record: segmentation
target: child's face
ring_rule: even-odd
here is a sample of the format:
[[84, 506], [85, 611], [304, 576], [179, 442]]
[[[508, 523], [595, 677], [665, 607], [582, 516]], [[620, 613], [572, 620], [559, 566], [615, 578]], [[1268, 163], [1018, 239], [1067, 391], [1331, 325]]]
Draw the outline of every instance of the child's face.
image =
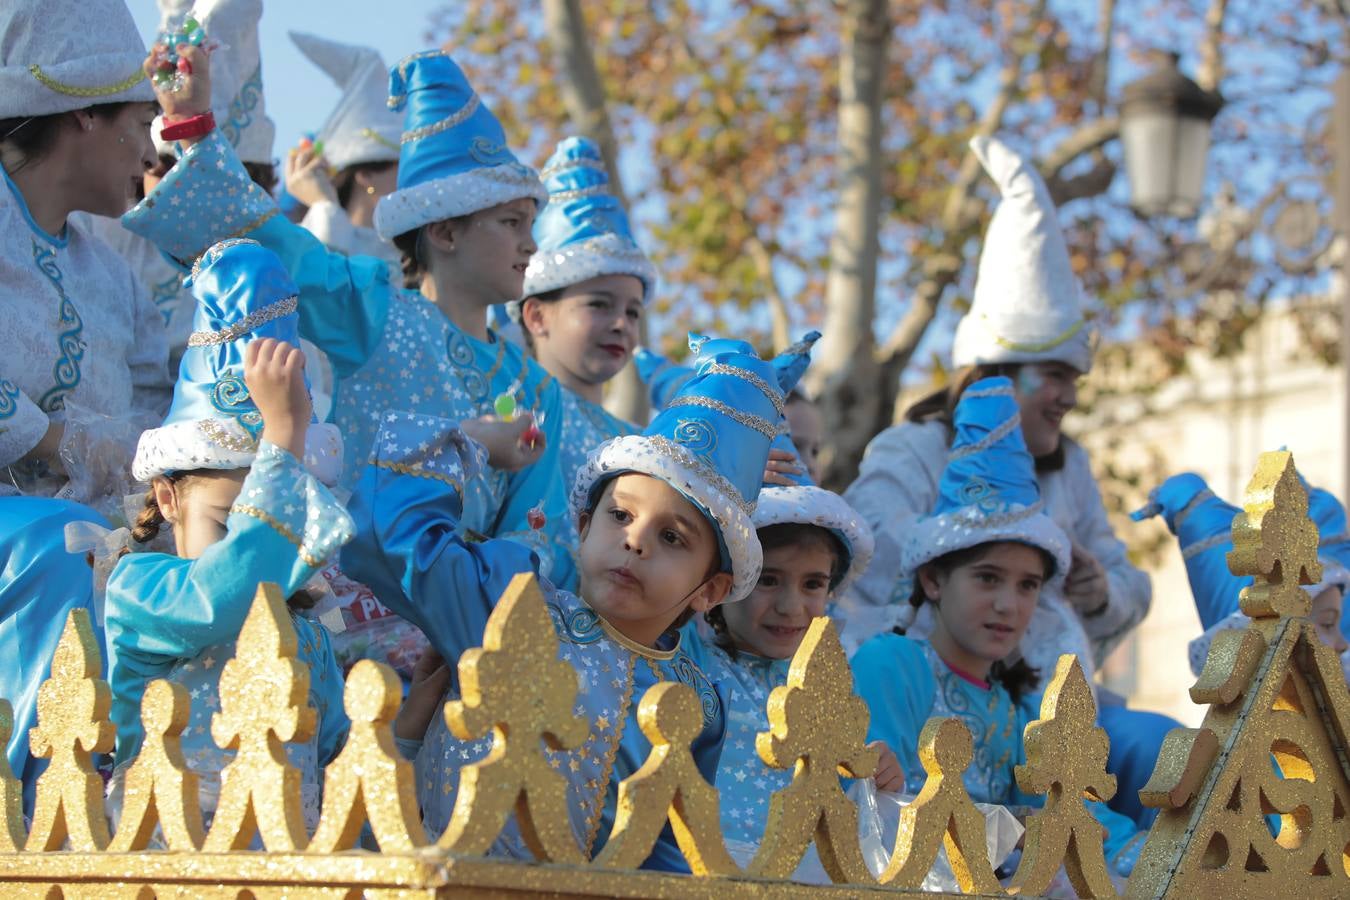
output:
[[228, 512], [240, 493], [247, 470], [229, 470], [194, 475], [174, 483], [162, 478], [155, 478], [153, 486], [162, 515], [171, 524], [179, 558], [196, 559], [209, 547], [225, 537]]
[[981, 557], [955, 568], [947, 576], [927, 566], [920, 570], [919, 577], [925, 594], [936, 606], [936, 621], [931, 643], [945, 661], [982, 678], [993, 663], [1006, 657], [1017, 648], [1036, 606], [1046, 575], [1044, 555], [1037, 549], [1017, 542], [1000, 542], [988, 546]]
[[830, 575], [836, 559], [826, 540], [807, 540], [766, 550], [761, 575], [752, 593], [742, 601], [726, 605], [722, 611], [729, 635], [736, 648], [762, 657], [778, 659], [790, 658], [796, 651], [813, 619], [824, 614], [830, 591]]
[[549, 371], [566, 375], [587, 385], [601, 385], [613, 378], [629, 360], [636, 344], [643, 307], [643, 286], [641, 280], [631, 275], [604, 275], [567, 287], [559, 299], [551, 302], [535, 301], [526, 303], [525, 318], [540, 362]]
[[1054, 452], [1059, 447], [1063, 417], [1077, 405], [1077, 384], [1083, 373], [1073, 367], [1061, 362], [1027, 363], [1020, 367], [1014, 380], [1016, 397], [1021, 417], [1021, 426], [1028, 449], [1032, 456], [1039, 458]]
[[1343, 600], [1343, 591], [1338, 585], [1322, 590], [1312, 601], [1310, 618], [1321, 641], [1339, 655], [1347, 649], [1347, 642], [1340, 629], [1340, 624]]
[[522, 198], [479, 211], [452, 223], [437, 223], [433, 228], [442, 229], [448, 227], [448, 233], [439, 233], [437, 244], [446, 248], [453, 263], [450, 276], [454, 280], [453, 290], [439, 293], [465, 293], [477, 298], [485, 306], [519, 300], [523, 290], [525, 268], [536, 247], [531, 231], [537, 210], [534, 200]]
[[687, 607], [701, 613], [723, 601], [732, 582], [729, 573], [717, 573], [718, 549], [714, 529], [700, 511], [663, 480], [630, 472], [616, 477], [605, 486], [593, 512], [581, 516], [579, 560], [582, 595], [588, 604], [626, 637], [651, 647]]
[[790, 437], [813, 482], [819, 484], [821, 479], [820, 464], [820, 455], [823, 442], [823, 424], [820, 413], [812, 401], [799, 398], [788, 403], [785, 410]]

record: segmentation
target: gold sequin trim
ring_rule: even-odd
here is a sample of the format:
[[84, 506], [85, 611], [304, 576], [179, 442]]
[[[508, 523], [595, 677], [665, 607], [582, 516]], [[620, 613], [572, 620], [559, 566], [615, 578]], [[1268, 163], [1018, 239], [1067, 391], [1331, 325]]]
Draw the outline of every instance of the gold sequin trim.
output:
[[1032, 353], [1038, 353], [1050, 350], [1061, 345], [1073, 337], [1083, 328], [1086, 323], [1085, 319], [1080, 319], [1062, 333], [1045, 341], [1028, 343], [1012, 341], [996, 333], [993, 329], [993, 324], [986, 315], [981, 314], [981, 320], [988, 330], [996, 343], [1001, 347], [1015, 352]]
[[193, 332], [188, 339], [187, 346], [194, 347], [218, 345], [231, 342], [267, 323], [291, 314], [297, 310], [298, 296], [291, 296], [268, 305], [248, 315], [238, 323], [217, 331], [205, 332]]
[[1221, 546], [1231, 543], [1232, 539], [1231, 534], [1226, 531], [1211, 536], [1189, 545], [1182, 550], [1183, 560], [1189, 560], [1202, 553], [1217, 546]]
[[599, 195], [607, 195], [609, 191], [608, 185], [602, 184], [588, 187], [549, 193], [550, 202], [564, 202]]
[[496, 341], [497, 347], [495, 359], [489, 370], [485, 376], [484, 381], [490, 392], [492, 382], [494, 378], [501, 369], [504, 362], [506, 341], [499, 336]]
[[950, 515], [952, 521], [975, 528], [995, 529], [1020, 522], [1039, 514], [1043, 509], [1043, 501], [1038, 501], [1029, 507], [1000, 514], [988, 515], [978, 512], [971, 512], [967, 509], [958, 510]]
[[139, 69], [122, 81], [103, 86], [83, 87], [67, 84], [52, 78], [44, 73], [40, 65], [33, 64], [28, 67], [30, 72], [37, 81], [49, 89], [65, 95], [91, 98], [111, 96], [125, 91], [137, 85], [146, 77], [144, 71]]
[[322, 568], [324, 560], [314, 556], [304, 545], [297, 535], [287, 526], [262, 509], [251, 505], [235, 504], [229, 512], [244, 514], [258, 519], [271, 527], [297, 548], [297, 554], [304, 563], [314, 569]]
[[[616, 716], [617, 721], [613, 724], [612, 735], [607, 748], [598, 783], [599, 796], [595, 798], [595, 807], [591, 815], [588, 827], [586, 853], [588, 859], [592, 858], [595, 842], [605, 806], [605, 797], [626, 722], [628, 710], [631, 704], [635, 679], [634, 669], [638, 660], [632, 659], [627, 667], [626, 682]], [[585, 750], [583, 745], [577, 752]]]
[[191, 270], [191, 275], [194, 279], [198, 277], [202, 266], [213, 262], [221, 256], [225, 250], [235, 246], [251, 244], [261, 246], [260, 242], [249, 238], [236, 237], [222, 240], [211, 245], [194, 263]]
[[685, 395], [677, 397], [668, 404], [667, 409], [685, 406], [696, 406], [712, 410], [728, 417], [739, 423], [756, 431], [772, 440], [778, 432], [777, 426], [760, 417], [746, 413], [716, 399], [706, 397]]
[[545, 168], [540, 174], [540, 179], [545, 179], [560, 173], [576, 169], [586, 169], [607, 173], [605, 165], [602, 161], [585, 158], [579, 158], [562, 162]]
[[[404, 58], [397, 64], [400, 80], [406, 85], [408, 67], [417, 60], [448, 55], [442, 50], [428, 50], [412, 54]], [[387, 98], [387, 106], [393, 110], [407, 98], [407, 92], [392, 94]]]
[[255, 453], [258, 448], [258, 441], [253, 436], [246, 433], [242, 435], [233, 433], [215, 419], [198, 420], [198, 428], [210, 441], [231, 451], [239, 453]]
[[678, 643], [674, 649], [666, 651], [644, 645], [624, 635], [602, 617], [598, 617], [598, 622], [608, 638], [636, 655], [649, 660], [668, 660], [674, 657], [678, 649]]
[[756, 374], [746, 369], [721, 363], [714, 363], [702, 371], [712, 374], [730, 375], [746, 381], [758, 388], [773, 405], [777, 413], [781, 416], [784, 412], [784, 402], [781, 390], [771, 387], [769, 383]]
[[371, 128], [365, 127], [360, 130], [361, 135], [387, 148], [397, 152], [400, 150], [400, 145], [390, 140]]
[[463, 106], [446, 118], [438, 122], [402, 133], [401, 144], [407, 144], [448, 130], [462, 123], [477, 110], [481, 102], [479, 97], [475, 91]]
[[1009, 435], [1020, 426], [1020, 412], [1012, 416], [975, 443], [962, 446], [951, 450], [948, 456], [948, 462], [957, 461], [986, 450]]
[[387, 469], [396, 473], [440, 481], [452, 487], [462, 494], [462, 483], [458, 480], [449, 475], [429, 470], [421, 466], [416, 466], [404, 463], [391, 462], [382, 460], [377, 460], [373, 463], [379, 468]]
[[739, 490], [726, 478], [701, 459], [665, 438], [660, 436], [649, 436], [644, 439], [653, 450], [671, 459], [679, 465], [692, 470], [709, 484], [748, 517], [753, 517], [754, 506], [744, 499]]

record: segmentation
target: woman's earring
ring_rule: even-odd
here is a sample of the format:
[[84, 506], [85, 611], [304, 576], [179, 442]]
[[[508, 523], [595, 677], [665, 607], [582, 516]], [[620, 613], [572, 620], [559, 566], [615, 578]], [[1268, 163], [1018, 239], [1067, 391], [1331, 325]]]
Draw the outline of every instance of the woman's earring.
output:
[[368, 195], [373, 195], [377, 192], [373, 186], [368, 185], [365, 190]]

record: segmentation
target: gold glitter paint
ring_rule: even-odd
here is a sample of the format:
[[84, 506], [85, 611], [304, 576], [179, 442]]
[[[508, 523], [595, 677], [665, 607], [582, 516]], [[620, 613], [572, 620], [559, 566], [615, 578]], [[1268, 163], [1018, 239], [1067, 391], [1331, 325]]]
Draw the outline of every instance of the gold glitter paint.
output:
[[933, 718], [928, 720], [920, 734], [918, 753], [927, 778], [917, 798], [902, 810], [892, 857], [880, 880], [887, 885], [915, 889], [922, 883], [942, 846], [946, 848], [953, 872], [963, 892], [1001, 893], [987, 858], [984, 818], [971, 801], [961, 777], [974, 756], [971, 732], [959, 718]]
[[870, 777], [878, 764], [879, 754], [865, 745], [869, 714], [866, 704], [852, 691], [852, 674], [833, 623], [825, 616], [814, 619], [792, 660], [786, 683], [770, 692], [767, 709], [770, 729], [756, 736], [756, 749], [763, 762], [775, 768], [795, 768], [792, 782], [771, 796], [764, 838], [748, 869], [751, 874], [766, 877], [787, 878], [795, 870], [814, 836], [822, 865], [834, 882], [869, 883], [873, 880], [860, 851], [856, 807], [844, 794], [837, 776]]
[[493, 736], [493, 747], [485, 759], [463, 769], [451, 821], [438, 843], [443, 849], [474, 856], [488, 851], [514, 810], [523, 840], [539, 860], [580, 863], [584, 858], [569, 825], [566, 778], [549, 766], [542, 744], [556, 750], [575, 749], [587, 738], [588, 723], [571, 713], [577, 692], [577, 673], [558, 657], [559, 645], [534, 574], [515, 575], [488, 620], [482, 647], [467, 650], [458, 662], [462, 699], [445, 704], [445, 718], [451, 732], [461, 740], [473, 740], [490, 731]]
[[1114, 897], [1116, 892], [1107, 869], [1103, 847], [1102, 828], [1083, 801], [1085, 797], [1105, 802], [1116, 794], [1116, 777], [1104, 771], [1110, 746], [1105, 731], [1096, 725], [1097, 706], [1077, 658], [1067, 654], [1061, 656], [1041, 702], [1040, 718], [1027, 724], [1024, 737], [1027, 762], [1014, 770], [1018, 785], [1024, 793], [1045, 795], [1045, 805], [1028, 820], [1024, 853], [1011, 885], [1015, 892], [1034, 895], [1046, 892], [1062, 863], [1079, 897]]

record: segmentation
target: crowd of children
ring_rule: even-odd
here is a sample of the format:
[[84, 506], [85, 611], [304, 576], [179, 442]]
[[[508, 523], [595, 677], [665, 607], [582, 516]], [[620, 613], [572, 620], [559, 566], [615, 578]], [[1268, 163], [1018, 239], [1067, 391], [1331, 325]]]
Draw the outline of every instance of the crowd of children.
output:
[[[376, 51], [294, 33], [294, 45], [342, 88], [342, 100], [313, 137], [287, 155], [281, 208], [256, 35], [262, 0], [204, 0], [193, 13], [163, 0], [176, 40], [147, 53], [122, 0], [14, 0], [0, 15], [0, 459], [8, 473], [0, 492], [0, 690], [15, 706], [9, 761], [30, 802], [41, 763], [27, 752], [37, 692], [68, 609], [90, 608], [107, 658], [117, 736], [109, 795], [116, 816], [123, 773], [141, 743], [140, 700], [153, 679], [182, 683], [194, 698], [182, 745], [211, 816], [227, 751], [212, 739], [219, 681], [259, 581], [276, 582], [287, 596], [318, 724], [308, 742], [288, 744], [312, 827], [319, 811], [323, 769], [345, 740], [341, 672], [362, 657], [393, 664], [407, 682], [398, 746], [415, 764], [421, 815], [436, 834], [449, 823], [460, 769], [485, 755], [490, 742], [459, 740], [437, 713], [459, 690], [449, 673], [463, 651], [481, 644], [488, 615], [514, 575], [538, 573], [564, 661], [577, 670], [585, 740], [548, 755], [568, 780], [572, 836], [589, 856], [600, 851], [616, 815], [617, 785], [648, 758], [636, 706], [652, 684], [679, 681], [697, 692], [705, 718], [692, 755], [718, 790], [728, 845], [753, 854], [772, 794], [792, 777], [757, 757], [755, 735], [768, 727], [766, 704], [815, 617], [837, 617], [870, 718], [879, 790], [917, 790], [919, 731], [930, 716], [959, 716], [976, 739], [966, 783], [973, 799], [1022, 811], [1035, 803], [1015, 785], [1024, 728], [1060, 653], [1075, 654], [1089, 676], [1148, 610], [1152, 590], [1110, 528], [1085, 452], [1060, 430], [1093, 357], [1090, 332], [1048, 191], [1029, 162], [995, 137], [972, 145], [1003, 196], [984, 241], [972, 307], [955, 332], [953, 382], [872, 441], [857, 482], [842, 496], [817, 486], [821, 416], [798, 386], [816, 333], [769, 361], [744, 341], [691, 335], [688, 361], [676, 364], [639, 347], [640, 325], [659, 278], [613, 191], [598, 146], [582, 135], [563, 139], [538, 173], [517, 159], [489, 105], [446, 51], [416, 52], [388, 71]], [[1180, 541], [1208, 639], [1242, 623], [1222, 544], [1235, 511], [1191, 475], [1162, 484], [1146, 513], [1162, 514]], [[1095, 804], [1113, 871], [1128, 876], [1149, 820], [1136, 797], [1173, 722], [1098, 691], [1100, 723], [1112, 736], [1111, 770], [1122, 782], [1113, 808]], [[1318, 633], [1340, 653], [1347, 647], [1340, 603], [1350, 575], [1345, 509], [1327, 492], [1312, 490], [1326, 576], [1312, 591]], [[649, 423], [625, 422], [604, 409], [605, 387], [631, 361], [648, 383], [655, 413]], [[111, 526], [124, 517], [128, 538], [103, 541], [107, 585], [66, 550], [67, 526]], [[673, 872], [687, 869], [668, 826], [645, 864]], [[527, 842], [510, 824], [493, 852], [529, 858]], [[63, 37], [34, 26], [38, 18], [84, 23]]]

